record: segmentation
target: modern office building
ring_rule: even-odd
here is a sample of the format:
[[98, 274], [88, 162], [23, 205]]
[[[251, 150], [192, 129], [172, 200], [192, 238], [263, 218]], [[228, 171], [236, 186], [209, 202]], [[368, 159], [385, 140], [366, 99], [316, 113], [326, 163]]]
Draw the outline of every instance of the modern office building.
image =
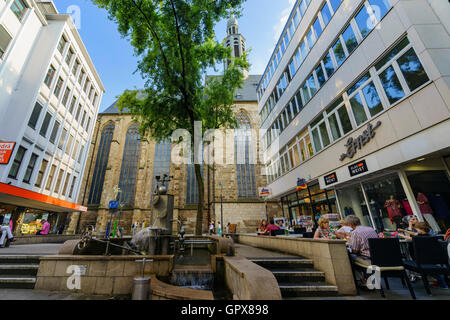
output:
[[297, 0], [295, 5], [258, 87], [258, 94], [261, 128], [267, 130], [263, 140], [263, 148], [267, 161], [268, 183], [276, 197], [282, 200], [284, 212], [299, 223], [310, 217], [316, 219], [324, 214], [337, 213], [342, 217], [353, 214], [361, 218], [363, 224], [373, 226], [378, 230], [395, 229], [403, 216], [414, 214], [427, 221], [437, 232], [450, 227], [450, 184], [449, 177], [450, 155], [450, 5], [448, 1], [420, 0]]
[[86, 211], [86, 208], [76, 203], [93, 130], [102, 96], [105, 90], [80, 36], [70, 16], [58, 13], [52, 1], [10, 0], [0, 2], [0, 137], [2, 153], [0, 167], [0, 206], [2, 213], [7, 215], [15, 232], [27, 234], [34, 232], [39, 221], [44, 218], [51, 222], [52, 231], [58, 231], [64, 223], [65, 213], [75, 211]]

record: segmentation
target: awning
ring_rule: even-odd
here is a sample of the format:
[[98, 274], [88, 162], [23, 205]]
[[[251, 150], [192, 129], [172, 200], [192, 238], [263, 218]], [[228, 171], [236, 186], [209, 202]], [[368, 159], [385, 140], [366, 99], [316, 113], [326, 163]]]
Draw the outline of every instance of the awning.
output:
[[87, 207], [42, 194], [24, 189], [2, 183], [0, 183], [0, 202], [28, 208], [57, 212], [87, 212]]

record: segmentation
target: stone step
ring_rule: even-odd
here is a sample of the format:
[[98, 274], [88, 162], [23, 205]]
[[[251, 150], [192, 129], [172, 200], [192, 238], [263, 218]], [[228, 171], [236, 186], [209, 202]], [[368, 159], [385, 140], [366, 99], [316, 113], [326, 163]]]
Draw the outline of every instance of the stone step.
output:
[[0, 276], [0, 288], [21, 289], [34, 289], [35, 284], [36, 280], [36, 277], [29, 276], [9, 275], [4, 275]]
[[283, 297], [299, 297], [332, 296], [337, 296], [338, 292], [338, 287], [334, 286], [321, 282], [317, 283], [313, 282], [304, 282], [300, 283], [278, 283]]
[[39, 264], [1, 264], [0, 267], [0, 276], [3, 275], [23, 275], [36, 276], [39, 268]]
[[249, 259], [253, 262], [263, 267], [268, 269], [275, 268], [295, 269], [306, 268], [313, 268], [314, 264], [313, 265], [313, 260], [309, 259], [297, 258], [259, 258], [255, 259]]
[[40, 256], [32, 255], [0, 255], [0, 264], [39, 264], [40, 262]]
[[325, 282], [325, 276], [324, 272], [317, 271], [313, 270], [289, 270], [271, 269], [270, 271], [272, 272], [279, 283], [292, 283], [315, 282]]

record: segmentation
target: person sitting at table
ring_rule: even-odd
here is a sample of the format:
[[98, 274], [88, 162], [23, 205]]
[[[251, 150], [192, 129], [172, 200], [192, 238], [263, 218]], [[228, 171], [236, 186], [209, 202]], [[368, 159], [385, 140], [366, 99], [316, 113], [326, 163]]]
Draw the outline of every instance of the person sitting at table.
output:
[[331, 239], [331, 238], [333, 234], [332, 230], [331, 230], [329, 221], [327, 218], [321, 217], [318, 222], [319, 227], [316, 230], [314, 235], [314, 239]]
[[412, 216], [408, 216], [408, 228], [405, 230], [413, 232], [415, 232], [416, 234], [417, 230], [415, 228], [416, 224], [419, 223], [418, 217], [414, 215]]
[[399, 238], [400, 237], [408, 240], [412, 240], [412, 237], [420, 237], [433, 236], [435, 235], [432, 231], [431, 227], [425, 222], [419, 222], [415, 224], [415, 228], [416, 232], [403, 229], [398, 229], [399, 232], [402, 232], [406, 234], [403, 234], [399, 233]]
[[286, 228], [283, 224], [283, 220], [279, 220], [278, 223], [278, 227], [283, 230], [287, 229]]
[[36, 235], [48, 235], [50, 230], [50, 223], [48, 223], [46, 219], [42, 219], [41, 222], [42, 226], [39, 231], [36, 232]]
[[280, 230], [280, 227], [276, 225], [275, 226], [274, 219], [272, 218], [270, 220], [270, 224], [267, 226], [266, 231], [266, 235], [271, 235], [271, 231], [274, 230]]
[[[355, 216], [351, 215], [346, 218], [346, 224], [352, 228], [353, 232], [351, 233], [351, 237], [347, 245], [349, 248], [351, 253], [350, 258], [351, 256], [352, 263], [357, 263], [368, 267], [372, 264], [370, 254], [369, 243], [369, 239], [374, 238], [378, 238], [378, 234], [373, 228], [366, 226], [362, 226], [359, 218]], [[360, 273], [360, 280], [363, 285], [366, 285], [365, 273]]]
[[267, 226], [267, 222], [264, 218], [261, 223], [257, 231], [258, 235], [265, 235], [267, 234], [266, 232]]
[[345, 220], [340, 220], [339, 223], [341, 227], [341, 228], [336, 231], [336, 236], [340, 239], [349, 239], [353, 230], [350, 226], [348, 226]]

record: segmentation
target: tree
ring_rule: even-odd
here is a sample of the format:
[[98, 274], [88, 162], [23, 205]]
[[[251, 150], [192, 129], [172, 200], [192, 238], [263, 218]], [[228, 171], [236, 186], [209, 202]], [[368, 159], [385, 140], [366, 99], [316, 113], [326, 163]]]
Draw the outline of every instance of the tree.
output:
[[[242, 86], [244, 78], [242, 70], [248, 68], [246, 55], [240, 58], [231, 58], [231, 51], [215, 40], [214, 25], [222, 19], [228, 16], [231, 10], [238, 15], [244, 0], [92, 0], [96, 5], [107, 10], [110, 18], [118, 24], [118, 29], [122, 36], [129, 38], [136, 54], [140, 59], [137, 69], [146, 82], [144, 88], [139, 90], [127, 90], [119, 97], [117, 105], [121, 112], [126, 107], [139, 122], [142, 135], [149, 135], [157, 141], [169, 138], [175, 129], [186, 129], [191, 135], [190, 145], [194, 146], [194, 127], [196, 121], [202, 121], [202, 128], [234, 128], [236, 124], [232, 108], [236, 90]], [[204, 196], [204, 186], [200, 164], [195, 162], [195, 171], [199, 192], [196, 227], [196, 234], [200, 235], [202, 231]], [[209, 79], [206, 87], [204, 77], [207, 69], [227, 61], [231, 62], [222, 76]]]

